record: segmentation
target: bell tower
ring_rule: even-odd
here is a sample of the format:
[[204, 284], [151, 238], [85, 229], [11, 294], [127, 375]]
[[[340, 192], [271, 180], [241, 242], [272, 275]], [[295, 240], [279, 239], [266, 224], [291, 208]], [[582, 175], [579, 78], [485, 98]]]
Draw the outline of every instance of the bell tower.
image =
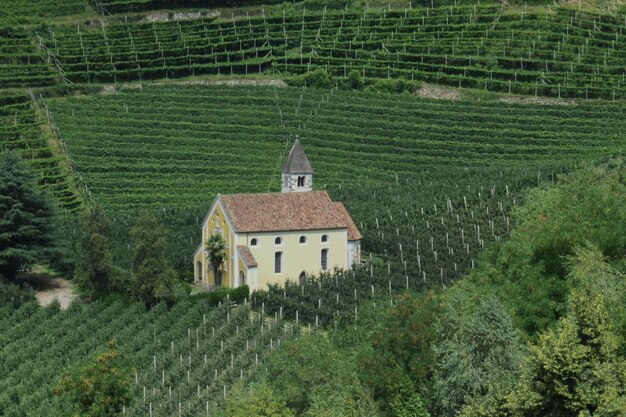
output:
[[313, 171], [308, 159], [297, 135], [295, 141], [290, 151], [286, 161], [282, 169], [282, 192], [305, 192], [312, 191], [313, 177]]

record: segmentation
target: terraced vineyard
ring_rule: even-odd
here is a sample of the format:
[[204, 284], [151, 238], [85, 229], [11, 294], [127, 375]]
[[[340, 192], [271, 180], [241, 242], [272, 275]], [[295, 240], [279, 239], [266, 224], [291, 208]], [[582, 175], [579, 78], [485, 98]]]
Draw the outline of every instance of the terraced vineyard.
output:
[[40, 182], [46, 186], [59, 200], [62, 206], [71, 209], [77, 207], [80, 203], [75, 193], [71, 189], [68, 184], [67, 172], [61, 168], [63, 157], [57, 155], [47, 141], [42, 130], [43, 121], [39, 117], [35, 109], [35, 103], [32, 98], [24, 94], [0, 94], [0, 149], [12, 149], [21, 150], [24, 158], [28, 160]]
[[331, 74], [342, 77], [355, 68], [366, 79], [403, 78], [447, 85], [540, 96], [618, 99], [626, 98], [626, 45], [624, 15], [592, 15], [567, 8], [534, 10], [508, 8], [489, 3], [481, 4], [398, 10], [360, 10], [316, 12], [297, 15], [267, 16], [231, 21], [204, 19], [158, 23], [125, 23], [91, 27], [57, 27], [40, 32], [52, 57], [62, 64], [62, 69], [72, 82], [111, 82], [189, 76], [203, 74], [300, 74], [315, 68], [325, 68]]
[[316, 172], [316, 186], [374, 181], [393, 181], [396, 174], [405, 179], [433, 166], [500, 166], [568, 162], [610, 154], [624, 148], [626, 125], [624, 107], [620, 105], [543, 106], [439, 101], [391, 94], [266, 87], [180, 86], [146, 86], [140, 90], [123, 90], [115, 95], [97, 95], [47, 101], [53, 122], [57, 125], [77, 171], [93, 196], [105, 206], [120, 212], [144, 206], [182, 207], [207, 206], [216, 193], [276, 191], [282, 159], [295, 135], [300, 135]]
[[66, 399], [53, 396], [51, 391], [68, 367], [79, 367], [103, 347], [108, 340], [116, 339], [125, 360], [136, 369], [132, 403], [126, 410], [128, 415], [173, 416], [180, 410], [187, 416], [206, 415], [207, 406], [212, 411], [221, 404], [235, 382], [253, 377], [269, 353], [298, 330], [290, 327], [286, 330], [280, 321], [262, 321], [244, 305], [231, 310], [227, 307], [211, 308], [201, 302], [193, 304], [182, 302], [169, 310], [162, 306], [146, 311], [142, 304], [100, 303], [89, 305], [75, 305], [68, 311], [40, 308], [30, 303], [15, 311], [4, 311], [0, 320], [0, 361], [3, 378], [0, 382], [0, 408], [5, 416], [66, 416], [74, 408]]
[[36, 49], [34, 42], [29, 33], [24, 30], [13, 28], [0, 28], [0, 86], [3, 88], [12, 88], [29, 86], [33, 87], [51, 85], [57, 83], [57, 75], [54, 71], [52, 62], [48, 63], [43, 59], [43, 55]]

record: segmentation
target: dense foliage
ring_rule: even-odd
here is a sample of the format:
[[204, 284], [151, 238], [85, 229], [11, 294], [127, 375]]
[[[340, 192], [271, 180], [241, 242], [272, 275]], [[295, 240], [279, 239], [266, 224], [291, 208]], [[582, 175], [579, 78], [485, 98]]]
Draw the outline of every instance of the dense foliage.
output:
[[120, 368], [120, 353], [115, 348], [115, 342], [110, 342], [107, 351], [97, 356], [88, 365], [72, 374], [65, 374], [59, 384], [54, 390], [55, 395], [68, 395], [74, 403], [79, 404], [81, 417], [106, 417], [116, 415], [124, 411], [125, 406], [130, 402], [130, 389], [132, 382], [129, 370]]

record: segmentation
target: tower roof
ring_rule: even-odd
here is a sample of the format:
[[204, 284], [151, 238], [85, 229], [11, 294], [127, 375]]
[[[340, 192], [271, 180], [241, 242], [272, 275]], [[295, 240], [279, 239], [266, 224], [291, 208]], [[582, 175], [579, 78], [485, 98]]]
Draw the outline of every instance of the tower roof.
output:
[[301, 144], [300, 143], [297, 137], [290, 151], [287, 159], [282, 169], [282, 173], [297, 174], [313, 174], [312, 168]]

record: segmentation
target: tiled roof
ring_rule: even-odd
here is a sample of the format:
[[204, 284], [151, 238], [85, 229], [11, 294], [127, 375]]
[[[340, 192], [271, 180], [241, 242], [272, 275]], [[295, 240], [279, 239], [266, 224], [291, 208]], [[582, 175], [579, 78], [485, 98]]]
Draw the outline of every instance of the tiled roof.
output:
[[312, 174], [313, 172], [312, 168], [303, 148], [300, 143], [297, 137], [290, 151], [287, 159], [282, 169], [282, 173], [301, 174]]
[[236, 232], [259, 232], [305, 230], [346, 229], [354, 229], [359, 234], [344, 207], [341, 211], [324, 190], [311, 192], [271, 193], [224, 195], [218, 196]]
[[237, 248], [239, 255], [243, 261], [246, 266], [246, 267], [251, 268], [257, 267], [258, 265], [255, 259], [248, 246], [242, 245], [238, 245]]
[[344, 205], [340, 202], [334, 202], [333, 205], [337, 213], [343, 218], [348, 230], [348, 241], [356, 240], [361, 240], [362, 236], [360, 232]]

